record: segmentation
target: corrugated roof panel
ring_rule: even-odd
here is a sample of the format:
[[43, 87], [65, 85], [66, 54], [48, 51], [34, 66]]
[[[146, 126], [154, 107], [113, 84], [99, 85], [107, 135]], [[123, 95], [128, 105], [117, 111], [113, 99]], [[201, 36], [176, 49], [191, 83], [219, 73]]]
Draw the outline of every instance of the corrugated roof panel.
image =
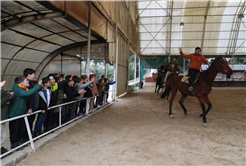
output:
[[2, 75], [7, 65], [10, 60], [2, 59], [1, 60], [1, 73]]
[[64, 46], [70, 44], [74, 43], [74, 42], [63, 37], [56, 35], [50, 35], [52, 36], [45, 37], [42, 39], [52, 42], [57, 43]]
[[30, 12], [31, 10], [21, 5], [20, 5], [13, 1], [1, 1], [1, 10], [5, 11], [9, 13], [14, 14], [25, 12]]
[[18, 53], [14, 58], [16, 60], [25, 60], [41, 62], [48, 54], [49, 53], [46, 53], [38, 51], [28, 49], [24, 49]]
[[67, 27], [68, 27], [73, 30], [80, 30], [80, 28], [71, 23], [65, 19], [63, 18], [54, 18], [55, 21], [57, 21], [62, 24], [66, 26]]
[[2, 43], [1, 44], [1, 57], [7, 58], [11, 59], [15, 53], [21, 49], [21, 47], [17, 47], [15, 46]]
[[25, 5], [30, 7], [34, 9], [35, 10], [46, 10], [48, 9], [38, 3], [34, 1], [21, 1], [22, 4], [26, 4]]
[[4, 30], [6, 31], [1, 32], [1, 40], [4, 42], [6, 42], [22, 46], [24, 46], [32, 41], [36, 40], [35, 39], [21, 35], [13, 31], [9, 30]]
[[39, 20], [41, 21], [37, 21], [33, 23], [40, 25], [38, 26], [44, 27], [44, 28], [56, 33], [67, 31], [69, 31], [69, 29], [65, 27], [60, 24], [55, 22], [56, 21], [50, 20]]
[[23, 72], [25, 68], [29, 68], [36, 69], [36, 68], [39, 64], [40, 63], [35, 63], [27, 62], [12, 60], [8, 66], [6, 70], [6, 73], [4, 74], [13, 74], [18, 76], [19, 75], [23, 75]]
[[54, 45], [50, 43], [41, 41], [40, 40], [36, 40], [38, 41], [33, 42], [27, 46], [30, 48], [32, 48], [46, 51], [51, 52], [61, 47], [62, 46], [56, 45]]
[[62, 33], [62, 35], [74, 40], [78, 42], [85, 41], [87, 41], [87, 39], [82, 37], [82, 36], [79, 35], [73, 32], [65, 32], [67, 33]]
[[27, 24], [23, 24], [12, 28], [13, 29], [21, 32], [35, 37], [40, 38], [44, 36], [52, 34], [52, 33], [36, 26], [30, 23], [25, 23]]

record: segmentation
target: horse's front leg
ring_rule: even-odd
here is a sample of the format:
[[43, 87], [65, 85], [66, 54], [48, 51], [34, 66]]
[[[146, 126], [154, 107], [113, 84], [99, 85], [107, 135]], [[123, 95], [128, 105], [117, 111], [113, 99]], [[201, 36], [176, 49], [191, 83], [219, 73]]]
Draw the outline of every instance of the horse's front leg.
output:
[[203, 117], [202, 115], [203, 119], [204, 126], [207, 126], [206, 115], [206, 108], [204, 103], [203, 98], [202, 96], [199, 96], [198, 99], [200, 103], [203, 113]]
[[182, 97], [179, 102], [180, 105], [184, 111], [184, 115], [186, 118], [187, 112], [187, 110], [183, 104], [184, 101], [187, 97], [187, 95], [182, 94]]
[[[177, 92], [177, 89], [174, 87], [172, 87], [172, 94], [171, 99], [169, 105], [169, 116], [172, 117], [172, 108], [173, 102]], [[169, 91], [169, 93], [170, 93], [170, 92]]]

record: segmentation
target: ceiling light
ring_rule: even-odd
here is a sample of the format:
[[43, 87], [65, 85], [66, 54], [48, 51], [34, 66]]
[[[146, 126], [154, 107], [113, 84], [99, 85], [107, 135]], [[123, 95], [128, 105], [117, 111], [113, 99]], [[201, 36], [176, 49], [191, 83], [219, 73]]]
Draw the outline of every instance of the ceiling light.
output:
[[242, 14], [240, 14], [239, 13], [238, 18], [244, 18], [244, 15]]

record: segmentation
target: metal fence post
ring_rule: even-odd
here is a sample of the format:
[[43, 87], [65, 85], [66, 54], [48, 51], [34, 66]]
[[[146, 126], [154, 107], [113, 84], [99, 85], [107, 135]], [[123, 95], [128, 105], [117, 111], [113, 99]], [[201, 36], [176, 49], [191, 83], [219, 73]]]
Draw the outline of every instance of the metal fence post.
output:
[[89, 110], [89, 100], [91, 100], [91, 98], [87, 98], [86, 101], [86, 114], [88, 114]]
[[24, 117], [24, 118], [26, 126], [26, 127], [28, 134], [31, 145], [31, 147], [35, 153], [35, 147], [33, 141], [31, 132], [28, 120], [27, 116]]
[[106, 100], [107, 94], [103, 94], [103, 103], [106, 104]]
[[61, 126], [61, 105], [59, 108], [59, 126]]

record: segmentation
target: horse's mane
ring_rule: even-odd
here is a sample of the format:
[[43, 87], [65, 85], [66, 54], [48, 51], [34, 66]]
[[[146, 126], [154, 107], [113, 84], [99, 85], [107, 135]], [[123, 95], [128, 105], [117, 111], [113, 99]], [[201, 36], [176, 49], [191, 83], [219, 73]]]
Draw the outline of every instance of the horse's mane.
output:
[[216, 64], [220, 59], [224, 59], [223, 58], [222, 56], [216, 56], [214, 62], [213, 60], [212, 64], [208, 67], [209, 68], [201, 73], [205, 73], [210, 72], [212, 66], [216, 65]]

